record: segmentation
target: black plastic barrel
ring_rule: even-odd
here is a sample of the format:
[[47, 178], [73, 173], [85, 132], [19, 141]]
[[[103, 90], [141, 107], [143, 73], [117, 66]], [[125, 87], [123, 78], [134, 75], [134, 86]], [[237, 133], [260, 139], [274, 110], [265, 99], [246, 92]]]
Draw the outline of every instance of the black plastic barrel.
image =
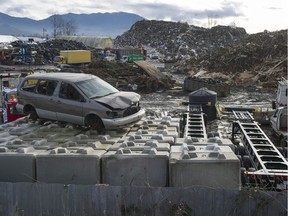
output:
[[200, 89], [190, 93], [189, 96], [189, 103], [193, 105], [202, 105], [203, 112], [206, 114], [206, 120], [209, 121], [216, 119], [216, 110], [217, 94], [216, 92], [209, 90], [206, 88], [202, 88]]

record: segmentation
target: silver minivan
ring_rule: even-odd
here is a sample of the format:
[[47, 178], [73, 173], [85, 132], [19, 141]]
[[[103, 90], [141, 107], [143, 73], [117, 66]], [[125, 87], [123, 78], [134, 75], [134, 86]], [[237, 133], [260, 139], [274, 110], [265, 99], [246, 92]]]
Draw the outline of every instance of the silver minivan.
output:
[[65, 73], [60, 72], [56, 73], [42, 73], [30, 75], [24, 78], [19, 85], [17, 89], [17, 110], [29, 116], [31, 120], [42, 119], [56, 120], [89, 127], [102, 132], [106, 129], [114, 129], [128, 126], [140, 120], [145, 114], [145, 110], [140, 107], [139, 101], [141, 96], [134, 92], [126, 92], [118, 90], [108, 83], [96, 76], [90, 74], [78, 73]]

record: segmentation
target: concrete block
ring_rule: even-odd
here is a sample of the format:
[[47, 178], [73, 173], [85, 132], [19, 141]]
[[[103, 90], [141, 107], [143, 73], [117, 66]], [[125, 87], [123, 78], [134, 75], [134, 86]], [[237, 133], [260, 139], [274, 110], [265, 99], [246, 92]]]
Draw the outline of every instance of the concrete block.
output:
[[51, 183], [74, 184], [99, 184], [101, 179], [100, 172], [101, 167], [100, 162], [102, 155], [107, 151], [103, 150], [95, 150], [90, 147], [87, 148], [77, 148], [73, 150], [69, 150], [66, 148], [58, 148], [48, 151], [44, 154], [40, 154], [36, 156], [36, 160], [37, 180], [40, 182]]
[[168, 186], [168, 165], [169, 153], [162, 151], [158, 151], [154, 148], [145, 149], [144, 151], [132, 151], [128, 148], [121, 148], [117, 151], [110, 151], [103, 155], [102, 159], [102, 163], [103, 183], [108, 184], [114, 186], [138, 186], [159, 187], [163, 187]]
[[35, 182], [36, 180], [36, 175], [35, 156], [33, 151], [29, 148], [18, 149], [17, 151], [12, 151], [5, 147], [1, 147], [0, 150], [0, 182]]
[[200, 146], [183, 144], [182, 146], [172, 146], [171, 149], [169, 161], [169, 185], [172, 187], [206, 187], [218, 189], [240, 189], [241, 185], [240, 176], [240, 162], [238, 158], [234, 153], [229, 146], [220, 146], [216, 144], [204, 146]]

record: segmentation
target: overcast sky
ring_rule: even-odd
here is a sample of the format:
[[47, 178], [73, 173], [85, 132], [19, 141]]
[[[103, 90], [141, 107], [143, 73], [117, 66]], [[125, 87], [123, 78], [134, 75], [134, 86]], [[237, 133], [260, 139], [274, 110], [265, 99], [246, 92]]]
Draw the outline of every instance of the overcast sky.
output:
[[13, 16], [20, 17], [25, 17], [37, 20], [44, 19], [54, 14], [59, 14], [74, 13], [79, 14], [83, 13], [86, 14], [102, 12], [125, 12], [134, 13], [149, 20], [158, 20], [187, 22], [190, 24], [205, 27], [210, 27], [214, 25], [233, 25], [239, 27], [244, 27], [248, 33], [254, 33], [261, 32], [265, 30], [272, 31], [287, 29], [288, 23], [288, 0], [196, 0], [127, 0], [123, 1], [115, 0], [104, 0], [100, 1], [90, 0], [51, 0], [47, 1], [35, 0], [0, 0], [0, 12]]

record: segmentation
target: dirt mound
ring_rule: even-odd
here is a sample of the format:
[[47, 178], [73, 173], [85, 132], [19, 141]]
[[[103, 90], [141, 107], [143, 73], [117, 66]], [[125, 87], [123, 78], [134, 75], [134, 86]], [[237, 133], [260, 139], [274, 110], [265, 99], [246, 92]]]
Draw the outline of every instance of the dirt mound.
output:
[[180, 59], [188, 59], [192, 56], [201, 56], [214, 49], [227, 46], [227, 45], [232, 44], [248, 36], [244, 28], [234, 28], [227, 26], [217, 26], [210, 29], [203, 28], [179, 22], [153, 21], [142, 20], [135, 23], [130, 30], [126, 32], [122, 35], [115, 38], [114, 43], [115, 47], [133, 47], [142, 46], [155, 48], [163, 57], [164, 61], [176, 61]]

